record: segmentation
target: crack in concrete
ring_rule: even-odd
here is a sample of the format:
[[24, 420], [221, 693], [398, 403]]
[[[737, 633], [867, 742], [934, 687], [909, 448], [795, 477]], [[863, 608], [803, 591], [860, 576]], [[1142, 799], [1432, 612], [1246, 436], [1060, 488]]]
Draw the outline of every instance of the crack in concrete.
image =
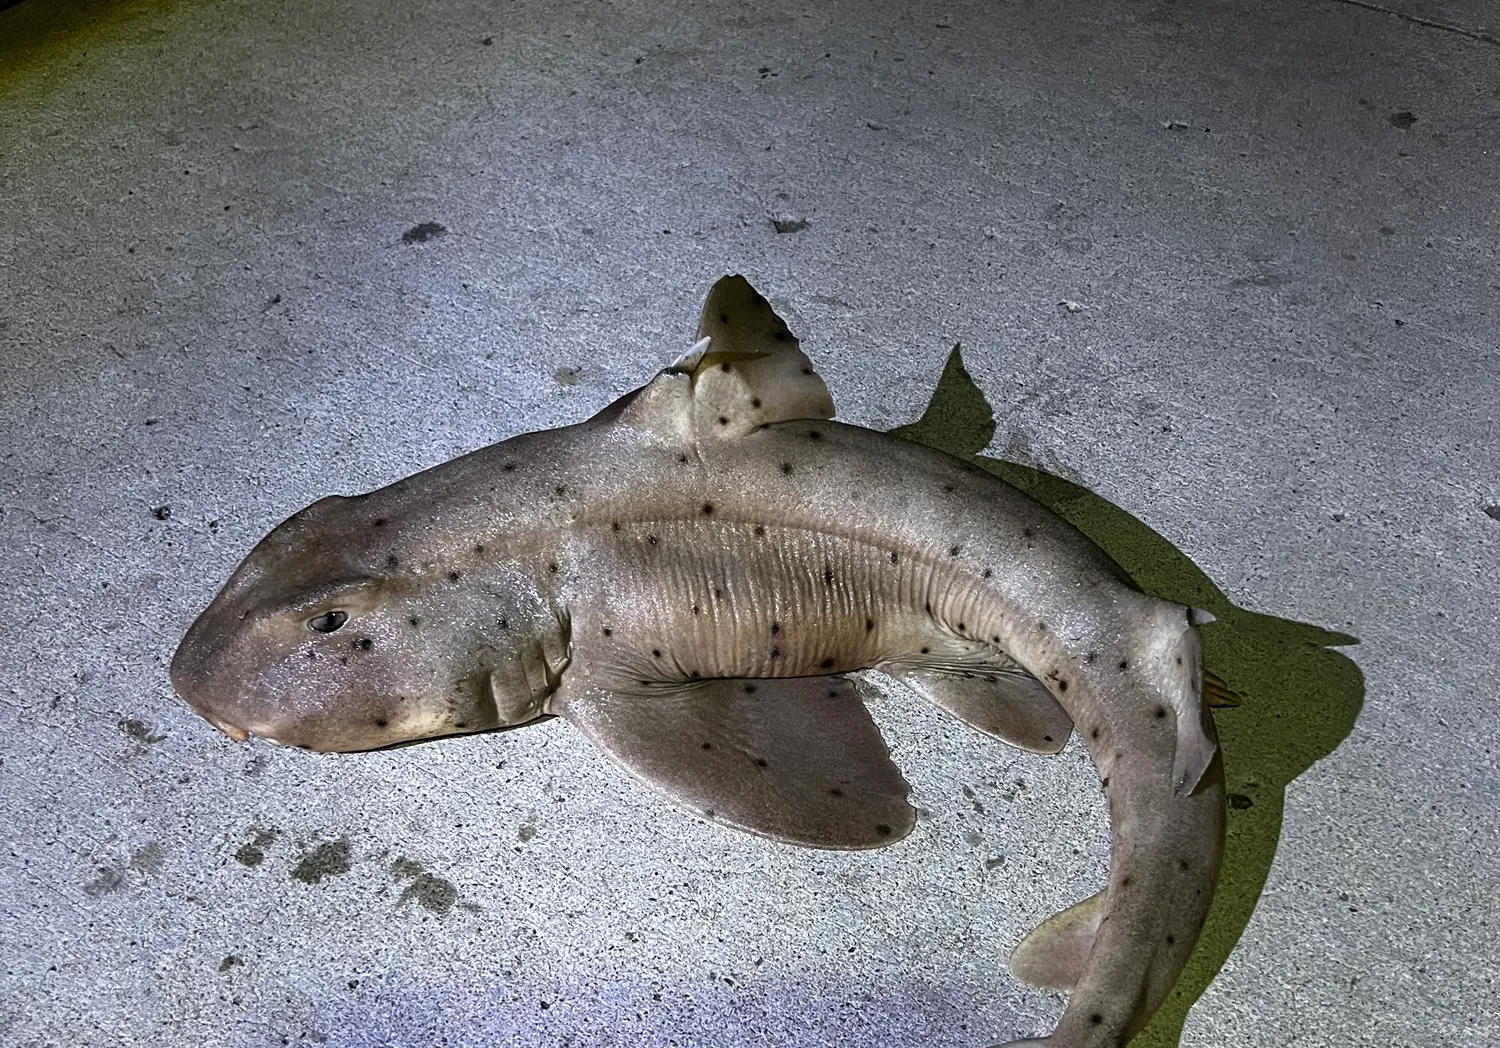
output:
[[1421, 26], [1457, 34], [1466, 38], [1494, 46], [1500, 46], [1500, 37], [1450, 24], [1409, 14], [1362, 0], [1334, 0], [1336, 2], [1391, 16]]

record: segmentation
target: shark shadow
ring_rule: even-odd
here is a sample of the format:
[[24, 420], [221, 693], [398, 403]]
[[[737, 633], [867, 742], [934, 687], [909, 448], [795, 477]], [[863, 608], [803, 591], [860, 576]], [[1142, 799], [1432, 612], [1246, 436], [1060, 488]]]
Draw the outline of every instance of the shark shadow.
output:
[[1235, 606], [1187, 556], [1133, 515], [1084, 488], [1038, 469], [980, 456], [996, 430], [993, 409], [965, 369], [959, 347], [955, 345], [924, 415], [915, 423], [893, 429], [889, 433], [966, 459], [1017, 487], [1076, 527], [1107, 552], [1147, 594], [1211, 611], [1218, 621], [1202, 628], [1203, 662], [1241, 697], [1241, 706], [1214, 711], [1223, 754], [1229, 807], [1224, 858], [1216, 895], [1196, 950], [1169, 997], [1131, 1044], [1135, 1048], [1177, 1048], [1189, 1010], [1219, 973], [1248, 924], [1267, 879], [1279, 842], [1287, 786], [1344, 742], [1363, 706], [1364, 676], [1354, 662], [1331, 648], [1359, 643], [1355, 637], [1309, 624], [1263, 615]]

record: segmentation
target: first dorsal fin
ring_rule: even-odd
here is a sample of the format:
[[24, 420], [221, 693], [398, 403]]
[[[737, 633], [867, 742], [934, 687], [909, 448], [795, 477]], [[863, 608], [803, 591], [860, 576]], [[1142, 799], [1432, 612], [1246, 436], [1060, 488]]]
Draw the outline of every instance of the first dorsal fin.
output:
[[826, 387], [785, 322], [743, 276], [733, 275], [721, 278], [710, 291], [703, 308], [698, 335], [710, 340], [691, 371], [695, 428], [699, 438], [736, 436], [753, 430], [759, 425], [791, 420], [832, 418], [836, 410]]
[[697, 441], [736, 438], [766, 424], [802, 419], [829, 419], [836, 410], [826, 387], [783, 320], [743, 276], [733, 275], [718, 280], [705, 300], [696, 344], [643, 388], [628, 395], [598, 415], [600, 422], [618, 420], [675, 442], [685, 437]]

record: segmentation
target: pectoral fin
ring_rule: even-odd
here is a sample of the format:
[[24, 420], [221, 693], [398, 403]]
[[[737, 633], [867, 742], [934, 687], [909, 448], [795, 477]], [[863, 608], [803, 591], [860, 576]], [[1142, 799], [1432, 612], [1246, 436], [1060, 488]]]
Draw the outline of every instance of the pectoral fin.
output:
[[1017, 667], [1015, 671], [982, 674], [929, 670], [902, 673], [900, 678], [922, 696], [977, 730], [1033, 752], [1049, 754], [1061, 752], [1074, 726], [1071, 719], [1041, 681]]
[[892, 761], [882, 737], [850, 683], [841, 677], [748, 680], [715, 680], [689, 684], [604, 690], [565, 683], [550, 706], [639, 779], [693, 813], [747, 831], [805, 846], [833, 849], [860, 849], [884, 846], [905, 837], [915, 823], [915, 811], [906, 801], [910, 788]]
[[1077, 983], [1089, 958], [1104, 912], [1104, 893], [1098, 893], [1047, 919], [1030, 932], [1013, 951], [1010, 960], [1011, 973], [1019, 980], [1036, 988], [1071, 991]]

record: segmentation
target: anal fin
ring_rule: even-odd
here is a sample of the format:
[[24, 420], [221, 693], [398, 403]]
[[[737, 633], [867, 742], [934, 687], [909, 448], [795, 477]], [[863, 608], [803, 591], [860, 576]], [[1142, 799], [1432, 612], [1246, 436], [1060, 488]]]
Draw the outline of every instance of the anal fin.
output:
[[1010, 968], [1013, 975], [1023, 983], [1042, 989], [1071, 991], [1078, 981], [1086, 965], [1104, 914], [1104, 892], [1091, 896], [1045, 920], [1023, 938], [1011, 955]]
[[944, 670], [902, 670], [898, 677], [925, 698], [975, 729], [1031, 752], [1053, 754], [1063, 750], [1074, 726], [1071, 718], [1040, 680], [1018, 668], [1014, 670], [982, 672], [959, 672]]
[[747, 831], [804, 846], [843, 850], [881, 847], [905, 837], [915, 824], [915, 811], [906, 800], [911, 788], [893, 763], [883, 738], [850, 682], [841, 676], [770, 679], [733, 679], [609, 687], [566, 681], [549, 706], [639, 779], [692, 813]]

